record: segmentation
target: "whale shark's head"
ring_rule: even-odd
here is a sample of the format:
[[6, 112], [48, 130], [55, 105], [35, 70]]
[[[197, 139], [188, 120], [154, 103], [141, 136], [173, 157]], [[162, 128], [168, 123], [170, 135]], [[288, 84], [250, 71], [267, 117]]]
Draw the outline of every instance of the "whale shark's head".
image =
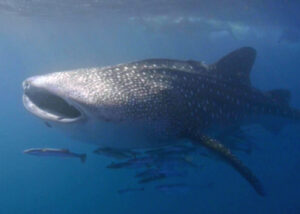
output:
[[58, 72], [28, 78], [23, 83], [24, 94], [23, 98], [23, 102], [27, 110], [36, 116], [47, 121], [68, 124], [80, 121], [92, 119], [105, 122], [112, 122], [160, 119], [167, 116], [166, 107], [169, 106], [170, 98], [166, 93], [172, 88], [172, 81], [175, 79], [171, 77], [174, 72], [170, 71], [169, 72], [163, 71], [159, 73], [154, 69], [144, 72], [144, 64], [129, 65], [127, 64], [110, 67], [81, 69]]
[[[72, 91], [72, 85], [69, 85], [68, 81], [66, 81], [66, 75], [63, 73], [54, 73], [47, 75], [41, 76], [37, 76], [26, 79], [23, 83], [23, 88], [24, 92], [23, 97], [23, 103], [26, 109], [33, 114], [38, 117], [44, 120], [62, 123], [70, 123], [75, 122], [81, 120], [85, 118], [85, 114], [80, 104], [81, 101], [79, 91]], [[65, 78], [65, 84], [62, 84]]]
[[[114, 137], [118, 134], [124, 133], [122, 139], [117, 139], [121, 142], [124, 138], [137, 139], [136, 134], [147, 130], [147, 137], [151, 132], [149, 129], [156, 133], [158, 128], [164, 134], [168, 122], [166, 119], [167, 115], [165, 106], [169, 103], [162, 101], [167, 97], [162, 93], [169, 84], [155, 79], [154, 73], [153, 76], [147, 75], [150, 72], [143, 74], [142, 72], [137, 74], [124, 67], [119, 66], [115, 68], [100, 68], [80, 69], [71, 71], [57, 72], [39, 76], [30, 77], [23, 82], [23, 102], [26, 109], [34, 115], [47, 122], [46, 125], [59, 127], [74, 135], [80, 132], [86, 137], [94, 138], [89, 142], [96, 142], [108, 135], [110, 139]], [[148, 80], [147, 84], [144, 83]]]
[[[116, 112], [112, 114], [110, 106], [111, 107], [115, 106], [113, 102], [114, 98], [109, 92], [113, 84], [108, 85], [96, 69], [81, 69], [77, 70], [64, 72], [57, 72], [39, 76], [30, 77], [23, 82], [23, 88], [24, 92], [23, 97], [23, 102], [26, 109], [36, 116], [46, 121], [64, 124], [68, 124], [86, 120], [92, 117], [96, 117], [105, 121], [116, 119], [118, 119]], [[110, 115], [115, 115], [110, 118]]]

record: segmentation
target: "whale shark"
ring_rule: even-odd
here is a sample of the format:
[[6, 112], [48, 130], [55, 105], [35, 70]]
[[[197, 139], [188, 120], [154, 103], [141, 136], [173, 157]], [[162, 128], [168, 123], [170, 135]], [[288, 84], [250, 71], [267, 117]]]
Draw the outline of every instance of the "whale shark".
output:
[[60, 129], [79, 140], [110, 148], [123, 149], [150, 148], [174, 144], [188, 141], [197, 146], [203, 146], [219, 156], [245, 178], [259, 195], [265, 195], [263, 185], [253, 172], [247, 167], [232, 153], [231, 149], [218, 138], [220, 134], [238, 129], [242, 126], [250, 124], [259, 124], [274, 132], [278, 132], [284, 124], [298, 122], [300, 118], [300, 112], [289, 105], [290, 97], [290, 91], [279, 89], [264, 92], [252, 87], [250, 79], [250, 73], [256, 57], [256, 50], [251, 47], [243, 47], [230, 53], [214, 63], [209, 65], [193, 60], [150, 59], [111, 66], [79, 69], [68, 71], [56, 72], [28, 78], [23, 83], [23, 103], [27, 110], [53, 127]]

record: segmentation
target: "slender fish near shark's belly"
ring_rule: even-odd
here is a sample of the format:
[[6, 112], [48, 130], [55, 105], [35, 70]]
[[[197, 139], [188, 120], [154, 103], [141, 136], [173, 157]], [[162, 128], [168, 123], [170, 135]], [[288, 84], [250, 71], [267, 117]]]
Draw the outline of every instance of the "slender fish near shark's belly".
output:
[[79, 158], [83, 164], [86, 160], [86, 154], [79, 154], [71, 152], [70, 151], [66, 149], [42, 148], [30, 148], [32, 149], [27, 149], [23, 151], [23, 153], [36, 156], [53, 157], [57, 157], [74, 158]]

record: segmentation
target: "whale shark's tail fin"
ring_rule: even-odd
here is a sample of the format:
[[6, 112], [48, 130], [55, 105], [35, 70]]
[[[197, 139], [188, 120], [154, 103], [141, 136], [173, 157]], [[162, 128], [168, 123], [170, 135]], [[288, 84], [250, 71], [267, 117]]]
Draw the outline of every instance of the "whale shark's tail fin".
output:
[[230, 165], [240, 173], [250, 184], [260, 196], [265, 196], [265, 193], [261, 183], [257, 177], [253, 174], [251, 170], [242, 163], [237, 157], [233, 155], [231, 151], [218, 141], [210, 138], [201, 134], [195, 133], [190, 136], [190, 137], [192, 141], [196, 144], [202, 145], [211, 150], [215, 153], [221, 157]]

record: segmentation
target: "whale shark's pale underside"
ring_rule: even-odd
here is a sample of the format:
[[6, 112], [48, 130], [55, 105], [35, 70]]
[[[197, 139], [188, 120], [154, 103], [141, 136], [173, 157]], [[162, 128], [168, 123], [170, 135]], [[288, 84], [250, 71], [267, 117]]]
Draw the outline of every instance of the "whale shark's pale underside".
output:
[[187, 139], [195, 144], [204, 146], [219, 155], [242, 175], [254, 188], [258, 194], [264, 195], [264, 191], [260, 182], [254, 174], [221, 142], [216, 140], [216, 136], [225, 131], [237, 129], [243, 125], [258, 123], [274, 131], [280, 130], [282, 121], [298, 121], [300, 117], [299, 111], [289, 106], [290, 93], [285, 90], [277, 90], [262, 92], [252, 87], [250, 81], [250, 72], [256, 56], [256, 51], [248, 46], [232, 52], [214, 64], [206, 65], [197, 61], [184, 61], [165, 59], [151, 59], [113, 66], [99, 68], [81, 69], [64, 72], [58, 72], [29, 78], [23, 82], [24, 92], [23, 101], [27, 110], [54, 126], [59, 127], [69, 132], [72, 136], [104, 147], [119, 148], [145, 148], [171, 144]]

